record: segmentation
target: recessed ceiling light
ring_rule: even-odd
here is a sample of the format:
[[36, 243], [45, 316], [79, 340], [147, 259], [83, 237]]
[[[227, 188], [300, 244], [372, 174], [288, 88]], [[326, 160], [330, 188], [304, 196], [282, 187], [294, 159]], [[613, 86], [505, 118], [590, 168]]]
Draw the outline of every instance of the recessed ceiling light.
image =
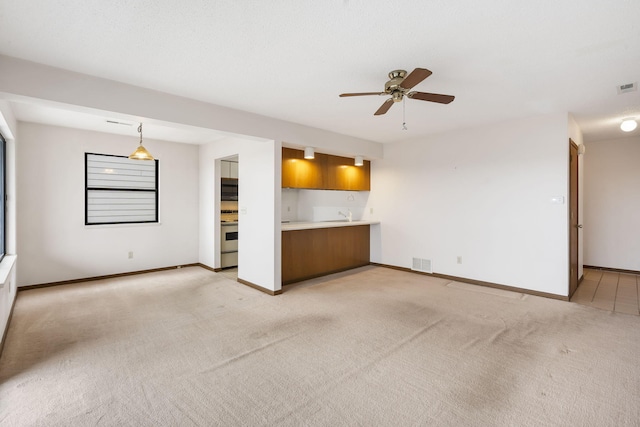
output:
[[621, 130], [625, 132], [630, 132], [636, 129], [637, 125], [637, 123], [635, 119], [632, 118], [628, 118], [623, 120], [620, 126]]

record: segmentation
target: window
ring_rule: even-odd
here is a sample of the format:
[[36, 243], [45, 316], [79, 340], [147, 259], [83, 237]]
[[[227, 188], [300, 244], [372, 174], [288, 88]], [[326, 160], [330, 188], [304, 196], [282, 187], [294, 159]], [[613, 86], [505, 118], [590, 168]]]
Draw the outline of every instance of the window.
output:
[[1, 203], [0, 212], [0, 261], [4, 258], [6, 246], [6, 242], [5, 238], [6, 234], [6, 199], [7, 201], [6, 192], [6, 141], [0, 133], [0, 205]]
[[143, 223], [158, 222], [158, 160], [150, 161], [132, 160], [125, 156], [121, 156], [85, 153], [85, 225], [108, 224]]

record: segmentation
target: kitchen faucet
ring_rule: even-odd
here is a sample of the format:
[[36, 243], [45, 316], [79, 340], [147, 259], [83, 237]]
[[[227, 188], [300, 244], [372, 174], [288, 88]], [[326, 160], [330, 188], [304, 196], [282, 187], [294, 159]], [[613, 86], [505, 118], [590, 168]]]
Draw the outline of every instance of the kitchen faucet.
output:
[[345, 217], [348, 221], [348, 222], [352, 222], [352, 216], [353, 216], [351, 211], [349, 209], [348, 211], [348, 215], [343, 213], [340, 211], [337, 213]]

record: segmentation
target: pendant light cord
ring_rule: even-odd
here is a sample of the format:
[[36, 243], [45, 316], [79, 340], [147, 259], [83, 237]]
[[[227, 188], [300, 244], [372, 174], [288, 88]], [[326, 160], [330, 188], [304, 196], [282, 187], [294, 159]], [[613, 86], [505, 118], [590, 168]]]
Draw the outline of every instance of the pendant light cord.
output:
[[140, 133], [140, 145], [142, 145], [142, 124], [141, 122], [138, 128], [138, 132]]

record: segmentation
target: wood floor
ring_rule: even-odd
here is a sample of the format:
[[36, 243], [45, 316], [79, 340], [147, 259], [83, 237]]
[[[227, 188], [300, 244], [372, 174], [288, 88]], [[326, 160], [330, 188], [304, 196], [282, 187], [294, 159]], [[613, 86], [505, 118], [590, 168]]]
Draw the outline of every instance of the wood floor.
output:
[[584, 269], [584, 279], [572, 297], [571, 301], [580, 304], [587, 305], [605, 310], [636, 315], [640, 315], [640, 305], [639, 292], [640, 280], [637, 275], [592, 269]]

